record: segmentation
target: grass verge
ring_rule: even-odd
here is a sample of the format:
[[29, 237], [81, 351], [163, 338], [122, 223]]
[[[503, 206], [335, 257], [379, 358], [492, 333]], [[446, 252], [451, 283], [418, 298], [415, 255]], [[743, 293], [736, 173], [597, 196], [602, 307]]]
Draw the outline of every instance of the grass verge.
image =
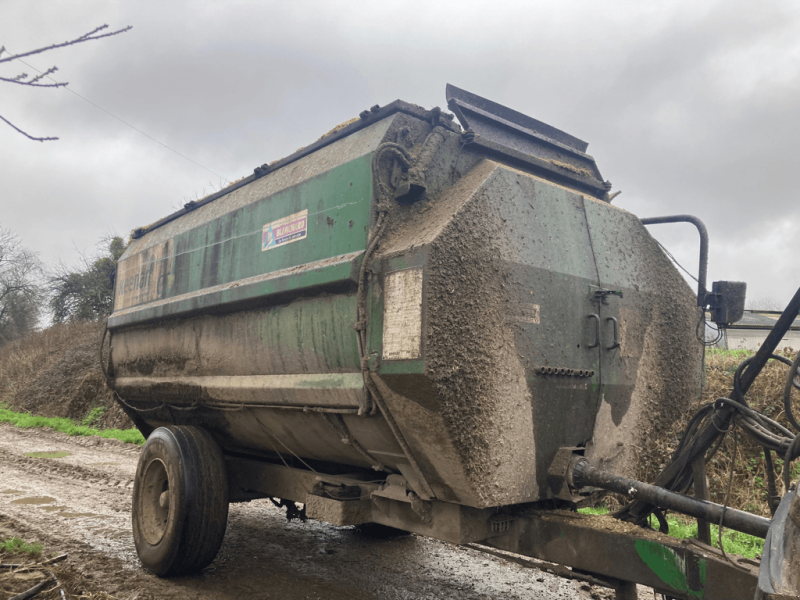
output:
[[31, 428], [50, 428], [56, 431], [72, 436], [96, 436], [104, 438], [115, 439], [125, 442], [143, 445], [145, 440], [141, 433], [136, 429], [121, 430], [117, 429], [107, 429], [101, 430], [79, 424], [69, 418], [35, 416], [27, 413], [17, 412], [4, 407], [0, 407], [0, 422], [9, 423], [17, 427], [26, 429]]
[[[722, 540], [723, 548], [726, 553], [737, 554], [752, 559], [759, 559], [763, 550], [764, 540], [753, 536], [729, 529], [723, 528]], [[681, 515], [668, 514], [666, 518], [669, 526], [669, 535], [679, 539], [697, 538], [697, 521]], [[605, 506], [595, 508], [582, 508], [577, 511], [582, 514], [603, 515], [610, 511]], [[719, 548], [718, 537], [718, 526], [711, 525], [712, 546]]]

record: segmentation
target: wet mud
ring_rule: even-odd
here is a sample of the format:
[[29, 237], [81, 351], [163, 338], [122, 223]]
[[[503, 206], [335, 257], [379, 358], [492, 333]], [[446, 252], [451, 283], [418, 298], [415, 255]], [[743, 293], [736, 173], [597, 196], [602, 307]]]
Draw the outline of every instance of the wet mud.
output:
[[[122, 600], [272, 598], [293, 599], [396, 599], [409, 600], [462, 598], [466, 600], [613, 598], [602, 588], [590, 588], [466, 548], [411, 535], [380, 539], [368, 537], [352, 527], [337, 527], [315, 521], [286, 523], [285, 515], [265, 500], [232, 505], [225, 539], [217, 559], [199, 575], [163, 580], [143, 570], [138, 561], [131, 536], [130, 503], [132, 480], [138, 458], [138, 447], [95, 438], [72, 438], [47, 430], [20, 430], [0, 424], [0, 537], [16, 536], [45, 543], [45, 552], [69, 553], [66, 565], [85, 591]], [[24, 452], [50, 447], [67, 450], [72, 454], [57, 460], [25, 457]], [[47, 502], [35, 504], [14, 501], [47, 497]]]

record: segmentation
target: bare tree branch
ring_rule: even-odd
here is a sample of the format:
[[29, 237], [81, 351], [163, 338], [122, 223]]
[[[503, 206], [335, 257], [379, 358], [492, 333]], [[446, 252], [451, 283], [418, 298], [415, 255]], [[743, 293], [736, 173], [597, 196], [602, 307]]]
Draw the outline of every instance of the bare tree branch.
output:
[[38, 138], [30, 135], [25, 132], [17, 127], [12, 123], [6, 119], [0, 114], [0, 119], [17, 131], [32, 140], [41, 142], [58, 140], [58, 137], [48, 137]]
[[98, 32], [107, 28], [108, 24], [104, 24], [96, 29], [73, 40], [67, 41], [59, 44], [55, 44], [23, 53], [9, 56], [4, 58], [0, 57], [0, 63], [9, 62], [24, 57], [71, 45], [112, 36], [129, 31], [133, 26], [129, 26], [119, 30], [101, 35], [93, 35]]
[[[129, 31], [132, 26], [108, 33], [98, 34], [109, 26], [105, 24], [75, 39], [26, 52], [19, 54], [2, 57], [3, 53], [9, 54], [4, 45], [0, 49], [0, 63], [5, 63], [58, 48], [64, 47], [88, 41], [112, 36]], [[59, 70], [54, 66], [28, 80], [28, 73], [22, 73], [12, 78], [0, 77], [0, 82], [12, 83], [31, 87], [46, 88], [53, 88], [66, 87], [69, 82], [57, 82], [49, 76]], [[41, 142], [58, 140], [58, 137], [35, 137], [28, 134], [0, 115], [0, 119], [6, 123], [18, 132], [32, 140]], [[54, 83], [38, 83], [45, 78], [50, 79]], [[28, 66], [26, 62], [19, 60]]]
[[[38, 75], [28, 82], [29, 85], [35, 83], [45, 77], [47, 77], [52, 80], [53, 79], [48, 77], [59, 69], [55, 66], [54, 66], [44, 72], [40, 72]], [[61, 84], [56, 85], [69, 85], [66, 83]]]
[[[58, 70], [58, 69], [55, 65], [44, 72], [40, 72], [37, 76], [32, 79], [28, 80], [29, 75], [23, 72], [15, 77], [11, 78], [0, 77], [0, 81], [4, 81], [9, 83], [13, 83], [35, 87], [63, 87], [68, 85], [68, 82], [55, 82], [51, 84], [44, 84], [36, 83], [45, 77], [52, 80], [52, 78], [48, 76]], [[20, 61], [25, 65], [24, 61]]]
[[[41, 77], [37, 77], [36, 79], [29, 81], [24, 81], [19, 79], [20, 75], [16, 78], [8, 78], [0, 77], [0, 81], [1, 81], [34, 87], [48, 88], [63, 87], [67, 86], [69, 82], [59, 82], [52, 84], [42, 84], [32, 83], [37, 79], [41, 79]], [[57, 69], [53, 68], [49, 70], [51, 72]], [[27, 77], [27, 74], [21, 74], [26, 77]]]

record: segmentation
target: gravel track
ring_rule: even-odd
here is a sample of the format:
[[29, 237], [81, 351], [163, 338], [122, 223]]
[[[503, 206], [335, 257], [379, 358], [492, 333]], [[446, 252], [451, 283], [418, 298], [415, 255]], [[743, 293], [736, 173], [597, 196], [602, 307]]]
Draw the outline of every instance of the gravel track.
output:
[[[315, 521], [287, 523], [284, 514], [265, 499], [232, 505], [225, 539], [216, 560], [199, 575], [162, 580], [141, 568], [133, 544], [130, 520], [131, 493], [140, 448], [114, 440], [70, 437], [47, 429], [22, 430], [0, 423], [0, 517], [4, 517], [0, 534], [7, 536], [8, 532], [44, 542], [47, 549], [68, 552], [76, 573], [96, 588], [122, 600], [177, 599], [363, 599], [420, 600], [455, 598], [467, 600], [502, 600], [614, 598], [607, 590], [591, 588], [462, 547], [412, 535], [385, 539], [370, 539], [350, 527], [338, 527]], [[30, 458], [25, 452], [69, 452], [62, 458]]]

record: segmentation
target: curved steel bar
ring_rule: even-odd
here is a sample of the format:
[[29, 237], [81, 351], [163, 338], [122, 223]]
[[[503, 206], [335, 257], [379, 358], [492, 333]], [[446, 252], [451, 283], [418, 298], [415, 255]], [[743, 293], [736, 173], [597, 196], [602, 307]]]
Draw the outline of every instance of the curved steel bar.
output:
[[685, 222], [693, 224], [698, 230], [700, 237], [700, 250], [697, 300], [698, 306], [704, 307], [706, 303], [707, 287], [708, 243], [709, 245], [707, 228], [699, 218], [691, 215], [674, 215], [669, 216], [646, 218], [640, 221], [645, 225]]

